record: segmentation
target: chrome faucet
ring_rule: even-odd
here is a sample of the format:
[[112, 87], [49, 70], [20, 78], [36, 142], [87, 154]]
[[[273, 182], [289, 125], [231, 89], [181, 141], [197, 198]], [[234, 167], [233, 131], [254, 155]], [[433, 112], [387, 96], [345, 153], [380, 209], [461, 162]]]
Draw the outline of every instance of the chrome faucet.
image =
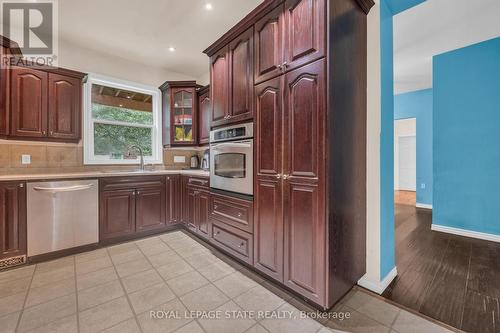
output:
[[128, 148], [128, 152], [129, 151], [133, 149], [139, 151], [140, 155], [140, 171], [144, 171], [145, 169], [144, 161], [144, 157], [142, 149], [138, 146], [137, 145], [133, 145]]

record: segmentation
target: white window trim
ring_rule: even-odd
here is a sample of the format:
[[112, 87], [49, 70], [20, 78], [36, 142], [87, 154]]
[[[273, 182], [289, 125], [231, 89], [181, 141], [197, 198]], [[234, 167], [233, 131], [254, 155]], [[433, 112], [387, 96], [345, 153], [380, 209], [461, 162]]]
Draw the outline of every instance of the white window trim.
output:
[[139, 157], [129, 160], [119, 159], [112, 159], [108, 156], [96, 156], [93, 154], [94, 150], [94, 120], [92, 116], [91, 100], [92, 96], [92, 85], [95, 84], [113, 87], [115, 88], [148, 94], [152, 96], [153, 118], [153, 125], [148, 125], [132, 124], [118, 121], [100, 120], [97, 123], [104, 123], [114, 125], [123, 125], [133, 127], [141, 127], [152, 128], [152, 157], [145, 156], [144, 161], [148, 164], [163, 164], [162, 132], [161, 95], [158, 88], [103, 76], [96, 74], [89, 74], [87, 81], [84, 87], [84, 131], [83, 135], [84, 161], [84, 165], [122, 165], [135, 164], [139, 163]]

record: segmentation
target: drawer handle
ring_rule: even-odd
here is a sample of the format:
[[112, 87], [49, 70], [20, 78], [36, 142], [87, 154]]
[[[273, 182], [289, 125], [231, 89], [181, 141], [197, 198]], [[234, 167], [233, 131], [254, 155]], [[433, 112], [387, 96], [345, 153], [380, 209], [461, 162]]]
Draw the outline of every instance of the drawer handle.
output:
[[243, 242], [237, 247], [242, 248], [244, 245], [245, 247], [245, 242]]
[[214, 205], [214, 209], [218, 209], [218, 206], [216, 205]]
[[219, 235], [220, 233], [220, 231], [216, 231], [215, 235]]

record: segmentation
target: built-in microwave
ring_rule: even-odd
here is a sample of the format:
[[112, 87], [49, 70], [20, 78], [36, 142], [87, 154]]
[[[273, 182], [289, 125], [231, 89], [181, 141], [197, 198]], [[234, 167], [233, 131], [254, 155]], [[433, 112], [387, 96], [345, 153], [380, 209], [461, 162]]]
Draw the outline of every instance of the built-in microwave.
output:
[[215, 189], [253, 196], [253, 150], [254, 146], [253, 133], [253, 123], [246, 123], [218, 129], [216, 129], [210, 132], [210, 186]]

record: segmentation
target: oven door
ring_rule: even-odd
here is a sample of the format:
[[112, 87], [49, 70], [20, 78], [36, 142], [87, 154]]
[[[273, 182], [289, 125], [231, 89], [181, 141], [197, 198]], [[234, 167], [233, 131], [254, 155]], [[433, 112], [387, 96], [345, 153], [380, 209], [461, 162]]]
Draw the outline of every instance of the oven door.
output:
[[253, 139], [229, 142], [216, 143], [210, 144], [210, 183], [211, 187], [222, 190], [249, 195], [253, 195]]

